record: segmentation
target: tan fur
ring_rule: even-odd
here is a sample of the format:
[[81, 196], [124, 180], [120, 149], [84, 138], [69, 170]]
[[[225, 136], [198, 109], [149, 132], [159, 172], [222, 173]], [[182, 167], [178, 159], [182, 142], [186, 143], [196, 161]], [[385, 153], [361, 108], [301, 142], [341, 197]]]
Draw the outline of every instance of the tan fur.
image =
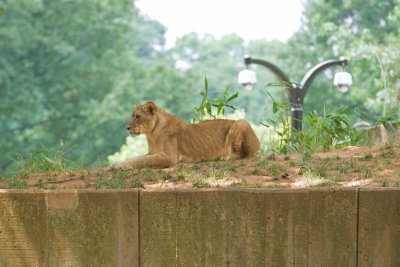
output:
[[241, 157], [241, 158], [254, 156], [258, 151], [260, 146], [259, 141], [248, 122], [244, 120], [223, 120], [219, 119], [206, 121], [196, 124], [188, 124], [174, 116], [160, 109], [152, 102], [148, 102], [142, 105], [136, 105], [136, 109], [133, 113], [131, 119], [126, 127], [131, 135], [136, 136], [140, 134], [145, 134], [148, 142], [149, 150], [148, 155], [137, 157], [131, 160], [121, 163], [112, 165], [111, 168], [120, 168], [124, 169], [149, 167], [154, 168], [161, 168], [174, 167], [179, 161], [188, 162], [194, 162], [220, 160], [227, 160], [233, 158]]

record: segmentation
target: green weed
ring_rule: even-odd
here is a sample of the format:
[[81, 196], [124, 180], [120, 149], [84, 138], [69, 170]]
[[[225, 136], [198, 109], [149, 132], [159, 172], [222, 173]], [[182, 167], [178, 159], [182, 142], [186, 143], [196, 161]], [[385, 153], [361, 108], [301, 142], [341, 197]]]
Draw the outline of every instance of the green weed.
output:
[[389, 182], [388, 181], [384, 181], [381, 183], [381, 187], [389, 187]]
[[19, 176], [14, 176], [10, 178], [9, 177], [8, 183], [9, 187], [13, 189], [27, 189], [28, 187], [27, 180], [27, 176], [21, 175], [17, 175]]
[[314, 171], [316, 175], [323, 177], [326, 177], [327, 175], [327, 167], [322, 165], [323, 166], [319, 166], [315, 167]]
[[368, 161], [372, 159], [373, 157], [371, 153], [367, 153], [369, 154], [364, 155], [363, 160]]
[[192, 187], [195, 188], [207, 188], [211, 187], [207, 179], [203, 178], [198, 178], [192, 183]]
[[262, 188], [262, 184], [258, 183], [256, 183], [255, 186], [255, 188]]
[[140, 178], [135, 178], [132, 183], [132, 188], [138, 188], [136, 189], [143, 188], [144, 188], [143, 184]]
[[19, 162], [19, 173], [21, 172], [36, 173], [40, 172], [57, 171], [62, 171], [67, 169], [67, 162], [72, 163], [68, 159], [70, 149], [66, 149], [63, 141], [61, 139], [59, 146], [49, 149], [44, 147], [41, 149], [29, 154], [28, 156], [18, 155], [16, 156], [15, 160]]
[[252, 173], [253, 175], [257, 175], [260, 174], [260, 168], [257, 167], [253, 169]]
[[47, 187], [44, 181], [42, 180], [44, 179], [39, 179], [37, 183], [35, 185], [37, 188], [45, 190], [46, 188], [47, 190]]

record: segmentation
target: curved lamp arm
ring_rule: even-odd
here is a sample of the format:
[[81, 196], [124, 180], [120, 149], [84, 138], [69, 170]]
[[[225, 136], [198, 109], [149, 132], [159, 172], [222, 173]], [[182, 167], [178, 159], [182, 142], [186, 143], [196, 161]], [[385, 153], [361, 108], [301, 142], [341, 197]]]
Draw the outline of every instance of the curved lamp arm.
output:
[[264, 60], [258, 59], [254, 59], [248, 56], [247, 55], [244, 59], [245, 64], [247, 65], [252, 64], [256, 64], [261, 65], [269, 69], [282, 81], [286, 83], [291, 84], [291, 83], [287, 75], [278, 67], [272, 63], [269, 62]]
[[279, 80], [285, 83], [285, 89], [289, 99], [291, 102], [293, 98], [294, 100], [294, 94], [292, 84], [287, 75], [278, 67], [272, 63], [265, 60], [258, 59], [254, 59], [249, 56], [245, 56], [244, 58], [244, 62], [246, 66], [253, 64], [261, 65], [267, 68], [271, 71], [277, 76]]
[[347, 65], [347, 59], [341, 58], [338, 60], [329, 60], [321, 63], [315, 66], [310, 70], [307, 73], [302, 80], [300, 84], [300, 86], [303, 90], [302, 89], [302, 94], [303, 98], [306, 95], [308, 88], [316, 76], [317, 75], [322, 71], [330, 67], [335, 65], [339, 65], [343, 66]]

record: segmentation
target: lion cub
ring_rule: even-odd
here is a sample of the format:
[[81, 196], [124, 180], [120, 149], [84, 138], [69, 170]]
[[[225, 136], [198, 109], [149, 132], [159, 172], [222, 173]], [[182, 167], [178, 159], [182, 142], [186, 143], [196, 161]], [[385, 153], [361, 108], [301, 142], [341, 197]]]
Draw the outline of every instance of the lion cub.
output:
[[138, 157], [128, 161], [111, 165], [110, 168], [119, 168], [123, 169], [151, 167], [152, 168], [163, 168], [174, 167], [179, 161], [188, 162], [194, 162], [220, 160], [226, 160], [241, 157], [241, 158], [254, 156], [259, 149], [260, 144], [258, 139], [248, 122], [244, 120], [225, 120], [219, 119], [206, 121], [196, 124], [188, 124], [157, 107], [153, 102], [150, 101], [142, 105], [137, 104], [130, 120], [126, 127], [131, 136], [137, 136], [141, 134], [145, 134], [148, 142], [149, 152], [147, 155]]

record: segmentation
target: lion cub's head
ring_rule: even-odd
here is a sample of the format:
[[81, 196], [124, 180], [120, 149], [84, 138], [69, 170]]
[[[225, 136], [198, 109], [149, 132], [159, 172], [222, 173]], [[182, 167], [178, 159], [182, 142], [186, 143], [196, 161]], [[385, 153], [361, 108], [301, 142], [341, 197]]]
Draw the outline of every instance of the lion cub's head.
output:
[[135, 105], [135, 109], [132, 115], [130, 120], [126, 126], [126, 128], [129, 132], [131, 136], [137, 136], [141, 134], [148, 134], [153, 130], [156, 125], [157, 121], [157, 112], [158, 108], [153, 102], [149, 101], [143, 105], [137, 104]]

